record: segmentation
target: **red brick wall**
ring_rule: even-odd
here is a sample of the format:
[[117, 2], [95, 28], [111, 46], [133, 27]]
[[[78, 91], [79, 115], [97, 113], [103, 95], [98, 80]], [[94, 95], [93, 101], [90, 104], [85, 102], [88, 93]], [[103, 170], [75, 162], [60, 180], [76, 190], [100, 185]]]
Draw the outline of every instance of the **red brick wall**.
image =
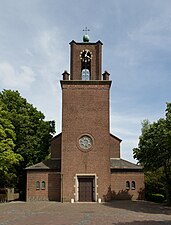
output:
[[83, 50], [87, 49], [91, 52], [92, 52], [91, 69], [90, 74], [91, 72], [91, 80], [101, 80], [102, 73], [101, 69], [102, 61], [102, 44], [101, 42], [93, 43], [94, 44], [88, 43], [81, 43], [71, 42], [71, 64], [70, 62], [71, 67], [70, 71], [71, 75], [71, 80], [81, 80], [81, 63], [80, 54]]
[[[142, 172], [115, 172], [111, 174], [111, 190], [112, 198], [115, 199], [131, 199], [133, 200], [144, 199], [144, 173]], [[126, 188], [126, 181], [129, 181], [131, 186], [131, 182], [134, 181], [135, 181], [136, 186], [135, 190], [133, 190], [130, 188], [128, 191]]]
[[[74, 188], [75, 183], [74, 176], [77, 174], [96, 174], [98, 177], [98, 193], [100, 198], [103, 198], [107, 194], [110, 183], [110, 146], [109, 123], [109, 95], [110, 81], [107, 81], [99, 83], [91, 81], [91, 84], [75, 83], [72, 81], [67, 82], [62, 82], [62, 89], [63, 87], [62, 96], [63, 99], [62, 104], [62, 161], [63, 185], [63, 193], [64, 201], [69, 201], [74, 198], [75, 186]], [[88, 134], [92, 136], [93, 140], [93, 146], [91, 150], [85, 153], [79, 149], [78, 144], [79, 137], [84, 134]]]
[[[29, 170], [31, 171], [27, 171], [27, 201], [32, 200], [49, 200], [60, 201], [60, 174], [56, 172], [40, 170]], [[39, 181], [40, 183], [40, 189], [36, 189], [36, 181]], [[46, 186], [45, 189], [42, 189], [42, 181], [45, 181]]]
[[117, 138], [112, 135], [110, 135], [110, 158], [120, 158], [120, 143], [121, 141], [117, 139]]
[[55, 172], [50, 172], [48, 175], [48, 194], [49, 200], [57, 201], [61, 201], [61, 175]]
[[62, 134], [61, 133], [59, 134], [53, 138], [52, 137], [51, 144], [51, 158], [61, 158], [61, 138]]

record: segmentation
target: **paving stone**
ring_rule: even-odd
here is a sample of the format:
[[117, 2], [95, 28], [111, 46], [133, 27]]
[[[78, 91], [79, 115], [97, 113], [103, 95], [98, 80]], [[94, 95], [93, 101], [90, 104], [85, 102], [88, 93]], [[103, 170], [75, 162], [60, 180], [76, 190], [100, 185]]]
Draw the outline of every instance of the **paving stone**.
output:
[[42, 224], [51, 225], [171, 225], [171, 208], [163, 205], [142, 201], [115, 201], [108, 203], [103, 204], [93, 203], [73, 203], [75, 204], [68, 203], [46, 202], [20, 202], [0, 203], [0, 225], [44, 225]]

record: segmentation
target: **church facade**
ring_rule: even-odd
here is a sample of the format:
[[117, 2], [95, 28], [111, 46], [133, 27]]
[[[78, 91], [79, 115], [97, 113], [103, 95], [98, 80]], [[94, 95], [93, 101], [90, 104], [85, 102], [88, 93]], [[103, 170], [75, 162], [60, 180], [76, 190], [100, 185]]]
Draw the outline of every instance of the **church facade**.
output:
[[60, 81], [62, 90], [62, 132], [51, 139], [51, 159], [26, 168], [27, 172], [27, 187], [26, 194], [27, 201], [36, 200], [48, 200], [66, 202], [94, 202], [109, 201], [113, 199], [143, 199], [144, 183], [144, 176], [142, 167], [127, 161], [120, 158], [120, 146], [121, 140], [110, 132], [110, 90], [112, 81], [109, 78], [109, 74], [106, 70], [102, 75], [102, 42], [98, 41], [94, 43], [89, 42], [88, 36], [84, 35], [83, 42], [79, 43], [72, 41], [70, 44], [70, 74], [65, 70], [63, 74], [63, 80]]

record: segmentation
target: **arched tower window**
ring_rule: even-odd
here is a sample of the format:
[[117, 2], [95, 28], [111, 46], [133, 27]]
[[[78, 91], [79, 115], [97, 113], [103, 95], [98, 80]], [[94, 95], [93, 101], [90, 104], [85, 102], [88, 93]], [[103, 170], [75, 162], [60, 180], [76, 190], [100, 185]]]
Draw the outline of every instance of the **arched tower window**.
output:
[[87, 49], [83, 50], [80, 54], [81, 62], [81, 79], [84, 80], [91, 80], [91, 65], [92, 53]]
[[82, 72], [81, 76], [82, 74], [82, 80], [86, 80], [84, 81], [89, 80], [90, 80], [90, 73], [89, 69], [83, 69]]

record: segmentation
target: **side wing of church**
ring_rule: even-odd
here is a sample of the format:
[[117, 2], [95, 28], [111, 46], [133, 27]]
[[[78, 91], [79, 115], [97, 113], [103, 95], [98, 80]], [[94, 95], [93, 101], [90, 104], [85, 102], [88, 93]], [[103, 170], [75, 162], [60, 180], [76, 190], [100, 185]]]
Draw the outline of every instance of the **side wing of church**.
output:
[[121, 140], [117, 137], [110, 133], [110, 90], [112, 81], [109, 78], [109, 74], [106, 70], [102, 75], [102, 43], [99, 41], [95, 43], [89, 42], [89, 38], [85, 35], [81, 44], [74, 41], [70, 43], [71, 56], [70, 61], [70, 74], [64, 71], [63, 76], [63, 80], [61, 80], [62, 96], [62, 132], [56, 136], [51, 141], [51, 159], [37, 164], [27, 168], [27, 197], [27, 201], [34, 200], [49, 200], [65, 202], [94, 202], [109, 201], [113, 199], [143, 199], [144, 183], [144, 175], [142, 167], [127, 161], [120, 158], [120, 146]]

